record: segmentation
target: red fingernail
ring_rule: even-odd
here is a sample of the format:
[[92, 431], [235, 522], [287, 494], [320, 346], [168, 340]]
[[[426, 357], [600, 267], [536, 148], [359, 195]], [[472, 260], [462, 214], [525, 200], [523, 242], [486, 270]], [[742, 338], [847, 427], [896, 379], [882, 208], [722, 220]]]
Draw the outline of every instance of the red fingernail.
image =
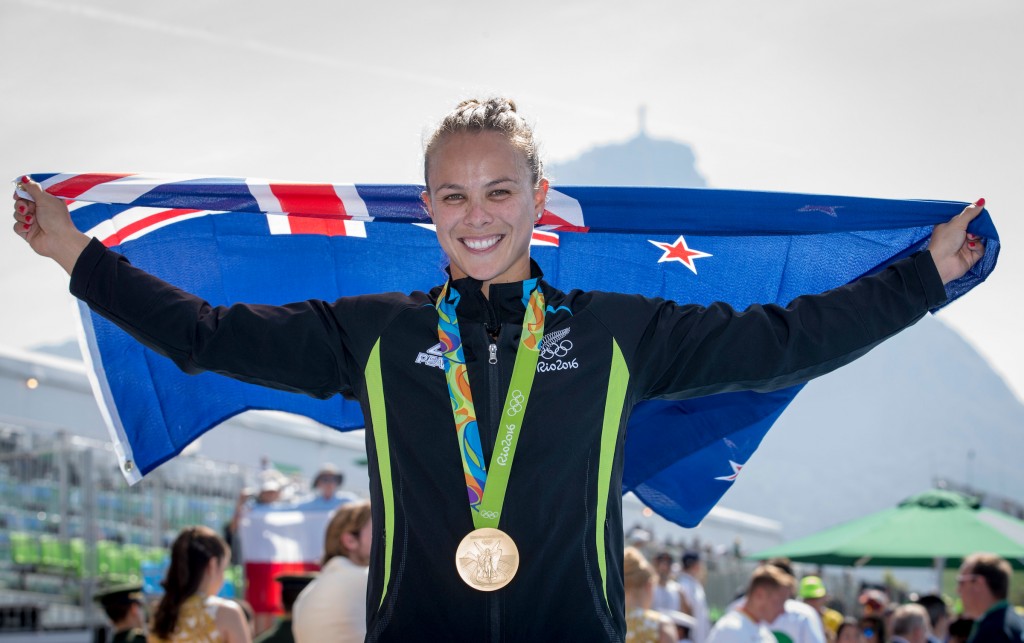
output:
[[30, 225], [26, 223], [27, 224], [23, 224], [23, 230], [28, 231], [31, 227]]
[[32, 215], [26, 215], [25, 220], [25, 221], [27, 224], [31, 224], [33, 217]]
[[20, 182], [23, 183], [28, 183], [30, 182], [30, 178], [26, 175], [24, 175], [23, 177], [22, 175]]
[[986, 202], [984, 198], [979, 198], [976, 202], [975, 204], [980, 207], [984, 207]]
[[23, 205], [19, 205], [18, 208], [17, 207], [19, 213], [23, 213], [26, 211], [26, 207]]
[[969, 248], [973, 248], [977, 245], [976, 242], [969, 242], [968, 245]]

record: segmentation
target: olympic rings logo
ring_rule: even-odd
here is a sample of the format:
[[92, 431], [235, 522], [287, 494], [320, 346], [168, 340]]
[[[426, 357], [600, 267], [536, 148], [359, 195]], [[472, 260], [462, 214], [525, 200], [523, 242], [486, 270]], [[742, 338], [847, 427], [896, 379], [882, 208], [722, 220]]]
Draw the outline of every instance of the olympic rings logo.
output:
[[524, 395], [517, 389], [511, 393], [507, 415], [513, 416], [519, 413], [523, 410], [523, 404], [525, 400]]
[[489, 511], [485, 510], [479, 512], [482, 517], [488, 519], [497, 519], [499, 516], [499, 512]]
[[540, 351], [540, 358], [548, 360], [558, 357], [565, 357], [572, 348], [573, 344], [570, 340], [566, 339], [556, 343], [545, 342]]

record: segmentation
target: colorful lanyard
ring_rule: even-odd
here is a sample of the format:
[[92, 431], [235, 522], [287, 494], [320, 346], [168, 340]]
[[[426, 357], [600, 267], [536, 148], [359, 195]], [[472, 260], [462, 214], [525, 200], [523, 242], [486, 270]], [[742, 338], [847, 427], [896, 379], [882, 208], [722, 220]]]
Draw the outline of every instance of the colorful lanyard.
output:
[[489, 527], [497, 528], [523, 419], [534, 380], [544, 326], [544, 298], [537, 285], [537, 279], [523, 281], [525, 310], [523, 326], [509, 389], [507, 394], [489, 467], [484, 464], [480, 436], [461, 339], [456, 310], [461, 295], [447, 282], [435, 304], [439, 315], [438, 335], [445, 358], [444, 367], [463, 465], [472, 516], [475, 528]]

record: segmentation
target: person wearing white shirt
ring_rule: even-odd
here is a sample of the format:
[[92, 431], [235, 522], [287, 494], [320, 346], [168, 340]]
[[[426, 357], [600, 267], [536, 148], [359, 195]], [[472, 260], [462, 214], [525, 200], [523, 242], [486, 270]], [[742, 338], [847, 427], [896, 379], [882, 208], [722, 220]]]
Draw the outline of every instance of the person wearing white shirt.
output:
[[348, 502], [339, 508], [328, 525], [325, 538], [325, 551], [321, 572], [299, 595], [292, 609], [292, 630], [296, 643], [352, 643], [364, 641], [366, 633], [366, 593], [372, 536], [372, 523], [369, 501]]
[[775, 566], [762, 565], [754, 571], [746, 593], [746, 600], [741, 605], [718, 620], [707, 638], [707, 643], [776, 643], [776, 638], [766, 625], [783, 613], [785, 603], [794, 590], [795, 584], [794, 579]]
[[689, 610], [684, 604], [679, 583], [672, 579], [672, 566], [674, 562], [672, 555], [667, 552], [660, 552], [653, 558], [654, 568], [658, 575], [658, 582], [654, 589], [654, 600], [651, 608], [657, 611], [677, 611], [688, 612]]
[[710, 628], [709, 610], [704, 588], [702, 584], [704, 573], [704, 567], [699, 553], [695, 551], [686, 551], [682, 558], [683, 572], [679, 575], [678, 582], [680, 586], [680, 590], [689, 606], [691, 615], [696, 619], [696, 624], [690, 635], [695, 643], [704, 643], [708, 635]]

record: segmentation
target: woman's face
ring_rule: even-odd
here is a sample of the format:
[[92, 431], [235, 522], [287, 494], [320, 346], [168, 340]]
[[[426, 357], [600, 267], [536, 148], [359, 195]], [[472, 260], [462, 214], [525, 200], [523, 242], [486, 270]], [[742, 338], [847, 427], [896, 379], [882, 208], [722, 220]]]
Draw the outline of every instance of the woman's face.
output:
[[490, 284], [524, 280], [530, 277], [529, 246], [535, 221], [545, 208], [547, 181], [535, 188], [525, 155], [513, 146], [502, 133], [486, 132], [447, 135], [435, 147], [429, 158], [428, 170], [429, 192], [423, 192], [423, 200], [435, 225], [439, 243], [450, 259], [452, 278], [472, 277], [483, 282], [485, 297]]
[[350, 547], [349, 559], [354, 563], [363, 566], [368, 566], [370, 559], [372, 543], [372, 519], [371, 517], [355, 536], [352, 542], [348, 543]]

